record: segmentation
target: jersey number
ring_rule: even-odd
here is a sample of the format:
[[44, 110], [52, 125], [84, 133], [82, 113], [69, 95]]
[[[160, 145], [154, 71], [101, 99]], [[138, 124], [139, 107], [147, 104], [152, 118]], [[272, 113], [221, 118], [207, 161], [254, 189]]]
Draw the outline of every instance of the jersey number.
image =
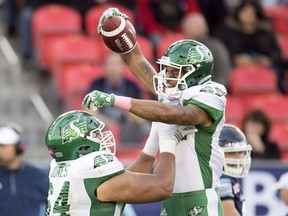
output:
[[[70, 206], [68, 203], [68, 199], [69, 189], [70, 183], [67, 181], [65, 181], [62, 186], [61, 190], [57, 198], [53, 207], [53, 213], [58, 213], [59, 215], [60, 216], [69, 216], [70, 214], [66, 212], [69, 212]], [[47, 215], [51, 215], [49, 214], [51, 211], [51, 204], [49, 200], [47, 210]], [[53, 194], [53, 186], [52, 184], [50, 185], [49, 194]]]
[[217, 87], [205, 86], [204, 88], [199, 91], [203, 92], [208, 93], [216, 95], [220, 97], [226, 94], [225, 93], [222, 89], [221, 89]]

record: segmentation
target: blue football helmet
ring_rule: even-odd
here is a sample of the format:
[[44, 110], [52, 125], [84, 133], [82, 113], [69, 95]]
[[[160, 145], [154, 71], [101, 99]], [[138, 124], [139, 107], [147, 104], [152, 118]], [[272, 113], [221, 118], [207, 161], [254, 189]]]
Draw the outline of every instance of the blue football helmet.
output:
[[[231, 124], [224, 124], [224, 125], [220, 133], [219, 144], [219, 145], [224, 152], [225, 154], [224, 174], [237, 178], [241, 178], [246, 177], [250, 169], [251, 163], [251, 153], [252, 149], [251, 145], [248, 144], [245, 136], [243, 132], [237, 127]], [[226, 155], [230, 153], [231, 154], [236, 153], [240, 153], [241, 157], [239, 158], [231, 158]]]

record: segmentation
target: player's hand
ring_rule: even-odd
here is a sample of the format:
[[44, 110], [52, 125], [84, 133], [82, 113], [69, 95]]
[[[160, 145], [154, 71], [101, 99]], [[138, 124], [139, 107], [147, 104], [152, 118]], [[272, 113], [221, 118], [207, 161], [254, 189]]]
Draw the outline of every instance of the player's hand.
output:
[[100, 91], [94, 90], [85, 96], [82, 102], [82, 106], [84, 106], [88, 108], [89, 109], [98, 109], [104, 107], [110, 106], [114, 106], [115, 104], [115, 95], [113, 94], [108, 94]]
[[187, 135], [197, 132], [197, 128], [196, 130], [195, 126], [181, 126], [173, 124], [169, 124], [159, 123], [158, 124], [159, 135], [163, 135], [167, 137], [169, 136], [174, 139], [174, 140], [176, 143], [177, 144]]
[[124, 18], [126, 19], [130, 18], [127, 15], [121, 12], [116, 8], [111, 8], [107, 9], [107, 10], [103, 12], [102, 16], [100, 18], [98, 26], [98, 34], [102, 34], [102, 28], [104, 21], [107, 17], [115, 16], [119, 16]]
[[196, 126], [178, 126], [175, 131], [173, 135], [175, 140], [176, 140], [177, 144], [186, 136], [190, 134], [196, 133], [198, 130], [194, 127]]

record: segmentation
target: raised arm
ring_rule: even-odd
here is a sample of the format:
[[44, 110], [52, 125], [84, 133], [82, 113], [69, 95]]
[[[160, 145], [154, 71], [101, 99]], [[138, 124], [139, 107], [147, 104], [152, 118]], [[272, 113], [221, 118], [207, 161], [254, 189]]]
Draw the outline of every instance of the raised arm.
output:
[[[147, 89], [153, 93], [155, 93], [153, 85], [153, 75], [157, 73], [152, 66], [148, 61], [143, 54], [139, 45], [135, 40], [136, 36], [136, 32], [132, 33], [133, 32], [132, 28], [125, 34], [127, 38], [131, 34], [135, 36], [130, 42], [136, 44], [134, 46], [124, 47], [128, 49], [123, 52], [118, 50], [119, 44], [117, 44], [115, 49], [110, 45], [114, 42], [109, 41], [110, 46], [106, 46], [113, 51], [118, 53], [122, 53], [121, 56], [124, 61], [128, 66], [133, 74], [140, 80]], [[115, 16], [121, 17], [123, 22], [123, 18], [128, 21], [129, 17], [127, 15], [121, 12], [116, 8], [110, 8], [103, 12], [100, 18], [98, 26], [98, 33], [103, 36], [105, 31], [103, 29], [105, 24], [104, 24], [106, 19]], [[119, 37], [117, 41], [121, 44], [122, 37]], [[119, 32], [120, 25], [117, 29]], [[129, 25], [133, 27], [132, 24]], [[124, 49], [123, 46], [120, 47]], [[104, 39], [105, 42], [105, 36]], [[124, 45], [125, 46], [125, 42]]]
[[138, 43], [137, 43], [134, 49], [130, 52], [126, 54], [121, 54], [121, 56], [124, 61], [127, 65], [132, 73], [138, 78], [149, 91], [155, 94], [154, 88], [153, 85], [153, 77], [156, 73], [155, 69], [151, 65], [143, 54], [140, 47]]

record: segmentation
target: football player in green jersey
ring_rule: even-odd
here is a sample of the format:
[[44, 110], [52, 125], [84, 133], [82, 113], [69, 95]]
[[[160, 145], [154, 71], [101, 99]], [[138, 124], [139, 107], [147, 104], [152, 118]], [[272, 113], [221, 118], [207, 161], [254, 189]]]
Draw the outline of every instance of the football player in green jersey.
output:
[[[157, 62], [161, 66], [158, 74], [142, 53], [141, 49], [138, 44], [126, 54], [121, 54], [122, 58], [136, 77], [152, 92], [158, 94], [158, 101], [136, 99], [102, 92], [95, 90], [85, 96], [81, 104], [91, 110], [100, 108], [104, 106], [114, 106], [128, 111], [140, 117], [153, 122], [161, 122], [170, 124], [195, 126], [194, 133], [187, 136], [176, 147], [176, 168], [175, 183], [172, 197], [163, 201], [161, 215], [176, 216], [198, 215], [207, 216], [219, 216], [223, 215], [222, 205], [216, 190], [219, 186], [219, 179], [222, 173], [224, 162], [224, 154], [218, 145], [219, 135], [225, 121], [226, 91], [224, 86], [211, 80], [214, 62], [212, 54], [208, 48], [197, 40], [178, 40], [170, 45], [162, 57]], [[158, 141], [157, 132], [160, 128], [157, 123], [153, 123], [149, 137], [142, 152], [136, 160], [128, 169], [134, 171], [146, 173], [150, 170], [154, 157], [158, 150]], [[100, 34], [103, 21], [107, 16], [116, 15], [126, 17], [117, 8], [111, 8], [104, 12], [99, 23]]]
[[161, 141], [159, 159], [154, 170], [153, 174], [134, 173], [129, 171], [125, 171], [123, 165], [115, 156], [115, 143], [113, 135], [110, 131], [103, 131], [105, 124], [97, 119], [88, 112], [80, 111], [70, 111], [59, 116], [49, 127], [46, 133], [45, 142], [49, 152], [53, 159], [50, 165], [49, 179], [50, 179], [48, 198], [47, 216], [65, 215], [78, 216], [118, 216], [122, 215], [125, 203], [141, 203], [158, 201], [170, 197], [174, 185], [175, 167], [175, 147], [181, 138], [190, 133], [190, 129], [158, 123], [162, 129], [158, 131], [159, 140]]

